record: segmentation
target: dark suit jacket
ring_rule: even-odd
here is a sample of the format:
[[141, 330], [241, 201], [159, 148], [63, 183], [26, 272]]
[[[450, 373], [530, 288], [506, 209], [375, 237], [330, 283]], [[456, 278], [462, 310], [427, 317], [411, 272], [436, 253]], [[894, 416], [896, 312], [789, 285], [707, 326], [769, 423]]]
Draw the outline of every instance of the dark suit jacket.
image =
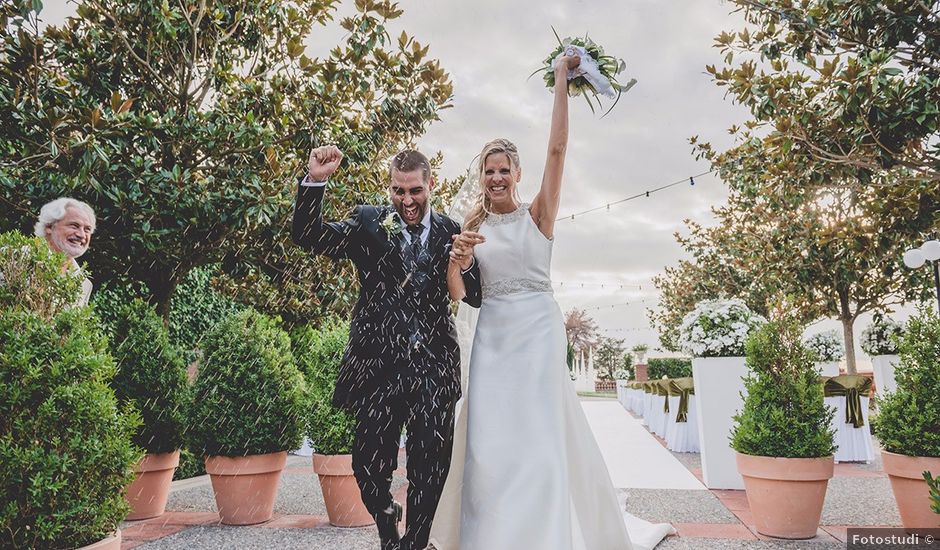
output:
[[[392, 206], [359, 205], [345, 221], [324, 223], [321, 214], [324, 186], [300, 186], [298, 190], [292, 226], [292, 241], [312, 253], [325, 255], [335, 260], [348, 259], [356, 266], [361, 290], [351, 321], [350, 334], [334, 393], [334, 405], [355, 410], [371, 398], [380, 397], [390, 378], [410, 366], [417, 353], [408, 341], [414, 326], [408, 316], [416, 315], [424, 333], [425, 348], [421, 350], [422, 373], [439, 399], [457, 399], [460, 395], [460, 356], [446, 282], [451, 236], [460, 232], [460, 225], [445, 216], [432, 212], [430, 233], [426, 245], [431, 258], [428, 270], [429, 281], [425, 292], [420, 296], [409, 295], [405, 282], [409, 275], [402, 253], [401, 235], [389, 235], [380, 223], [395, 210]], [[466, 289], [465, 303], [479, 308], [482, 298], [479, 270], [475, 264], [463, 277]]]

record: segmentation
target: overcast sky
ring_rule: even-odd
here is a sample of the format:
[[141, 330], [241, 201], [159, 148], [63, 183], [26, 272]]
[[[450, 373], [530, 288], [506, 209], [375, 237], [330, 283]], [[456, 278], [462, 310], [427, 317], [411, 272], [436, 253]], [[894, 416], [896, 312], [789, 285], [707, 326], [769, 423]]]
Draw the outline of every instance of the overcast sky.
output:
[[[728, 3], [718, 0], [459, 1], [401, 0], [404, 16], [388, 25], [393, 38], [403, 29], [430, 48], [429, 55], [440, 60], [455, 82], [454, 108], [445, 111], [418, 144], [424, 153], [444, 152], [443, 177], [461, 175], [485, 142], [497, 137], [509, 138], [519, 146], [524, 173], [521, 191], [524, 199], [532, 198], [540, 181], [547, 141], [552, 97], [539, 77], [526, 78], [556, 45], [551, 26], [563, 37], [588, 34], [611, 54], [625, 59], [627, 66], [625, 81], [634, 76], [639, 82], [607, 117], [594, 116], [581, 98], [571, 99], [570, 136], [561, 213], [568, 214], [605, 204], [709, 170], [707, 162], [694, 160], [688, 140], [694, 134], [722, 149], [732, 145], [726, 128], [748, 119], [746, 110], [731, 103], [703, 70], [707, 64], [720, 64], [720, 56], [712, 41], [722, 30], [741, 30], [743, 22]], [[711, 225], [710, 207], [722, 204], [727, 193], [719, 180], [711, 175], [697, 178], [695, 187], [684, 185], [556, 224], [553, 269], [557, 298], [563, 310], [586, 307], [607, 335], [625, 338], [628, 347], [640, 342], [658, 347], [657, 333], [650, 329], [645, 310], [658, 302], [650, 278], [685, 257], [672, 234], [685, 229], [684, 218]], [[345, 35], [336, 23], [313, 34], [308, 44], [311, 55], [323, 54]], [[54, 24], [75, 8], [64, 0], [47, 1], [43, 18]], [[611, 289], [610, 284], [638, 285], [642, 288]], [[822, 323], [818, 328], [836, 328], [835, 323]], [[348, 14], [350, 1], [339, 12]]]

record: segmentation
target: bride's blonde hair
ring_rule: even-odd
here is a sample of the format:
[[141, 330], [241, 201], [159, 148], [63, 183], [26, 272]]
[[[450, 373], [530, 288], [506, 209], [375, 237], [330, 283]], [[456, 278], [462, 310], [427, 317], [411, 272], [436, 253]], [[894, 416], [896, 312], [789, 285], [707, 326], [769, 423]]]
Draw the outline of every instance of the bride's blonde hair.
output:
[[[477, 231], [490, 213], [490, 201], [485, 192], [484, 176], [485, 164], [488, 157], [494, 154], [506, 154], [509, 160], [512, 173], [517, 174], [521, 168], [521, 164], [517, 148], [513, 143], [506, 139], [499, 138], [491, 141], [486, 144], [479, 155], [477, 172], [479, 187], [478, 192], [470, 211], [464, 220], [464, 230]], [[517, 186], [513, 185], [513, 197], [517, 202], [521, 202], [518, 196]]]

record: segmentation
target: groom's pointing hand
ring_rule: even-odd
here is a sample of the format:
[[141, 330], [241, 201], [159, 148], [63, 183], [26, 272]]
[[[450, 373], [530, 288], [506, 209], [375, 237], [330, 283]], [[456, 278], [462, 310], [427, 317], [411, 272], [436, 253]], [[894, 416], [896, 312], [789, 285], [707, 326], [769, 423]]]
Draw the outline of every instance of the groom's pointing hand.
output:
[[308, 176], [311, 181], [316, 182], [324, 182], [334, 173], [343, 157], [342, 153], [335, 145], [319, 147], [311, 150], [308, 163]]

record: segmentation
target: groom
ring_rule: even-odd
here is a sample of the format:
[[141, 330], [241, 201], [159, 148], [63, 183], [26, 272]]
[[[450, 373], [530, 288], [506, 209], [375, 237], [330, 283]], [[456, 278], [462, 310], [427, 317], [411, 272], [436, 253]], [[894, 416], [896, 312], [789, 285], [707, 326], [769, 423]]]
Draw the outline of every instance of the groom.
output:
[[[389, 188], [391, 205], [359, 205], [345, 221], [323, 223], [321, 214], [326, 182], [342, 160], [342, 153], [334, 146], [315, 148], [310, 155], [307, 176], [300, 182], [292, 226], [292, 240], [309, 252], [352, 261], [358, 272], [361, 293], [354, 310], [349, 339], [334, 392], [334, 405], [349, 409], [357, 421], [352, 461], [364, 504], [375, 519], [384, 550], [423, 550], [428, 544], [431, 524], [450, 465], [455, 401], [460, 397], [459, 349], [451, 316], [446, 279], [452, 236], [460, 233], [460, 224], [430, 209], [429, 198], [433, 186], [428, 159], [418, 151], [403, 151], [393, 158]], [[407, 427], [407, 530], [400, 539], [398, 528], [402, 507], [391, 498], [390, 487], [403, 426]], [[481, 282], [475, 261], [462, 273], [468, 305], [480, 307]]]

